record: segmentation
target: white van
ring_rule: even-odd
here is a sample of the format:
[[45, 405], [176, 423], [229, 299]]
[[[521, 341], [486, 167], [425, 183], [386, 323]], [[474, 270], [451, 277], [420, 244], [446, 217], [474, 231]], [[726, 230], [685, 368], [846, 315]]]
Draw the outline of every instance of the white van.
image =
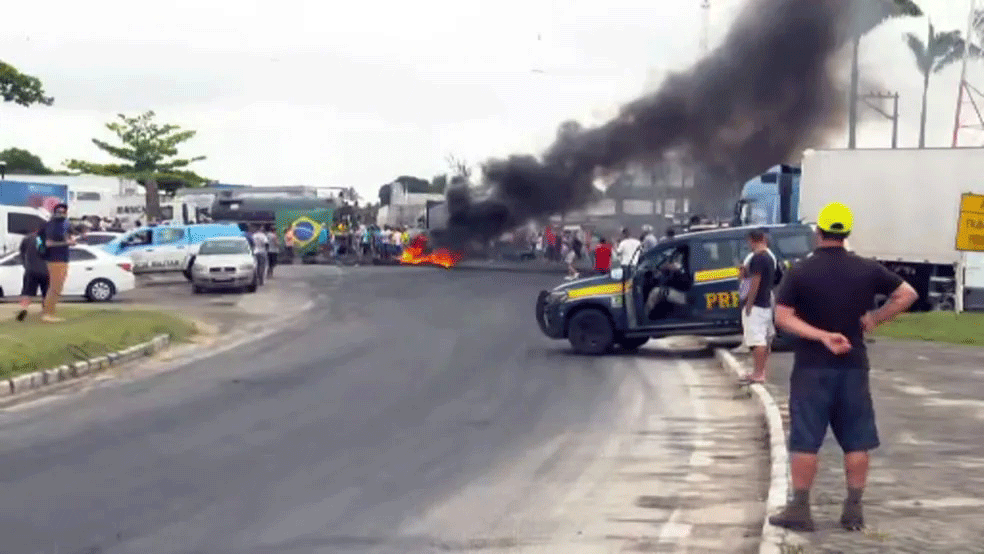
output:
[[22, 206], [0, 205], [0, 244], [0, 256], [18, 250], [21, 242], [26, 235], [37, 230], [49, 220], [50, 216], [46, 210]]

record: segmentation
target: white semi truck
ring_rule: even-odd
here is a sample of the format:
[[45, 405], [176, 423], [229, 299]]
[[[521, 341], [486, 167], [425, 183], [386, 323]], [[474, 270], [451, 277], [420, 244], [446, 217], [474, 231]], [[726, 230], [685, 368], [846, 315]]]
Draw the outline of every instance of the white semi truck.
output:
[[[746, 224], [813, 222], [822, 207], [831, 202], [842, 202], [851, 207], [855, 217], [855, 226], [850, 239], [851, 249], [859, 255], [877, 260], [910, 282], [920, 293], [920, 301], [913, 309], [952, 309], [956, 303], [957, 277], [966, 278], [965, 305], [970, 308], [984, 300], [984, 271], [980, 271], [984, 254], [960, 252], [955, 248], [961, 198], [964, 193], [984, 194], [984, 148], [927, 148], [923, 149], [845, 149], [809, 150], [804, 153], [801, 167], [788, 172], [793, 177], [783, 180], [785, 173], [779, 172], [777, 178], [757, 178], [745, 185], [736, 215]], [[957, 269], [967, 269], [958, 276]]]

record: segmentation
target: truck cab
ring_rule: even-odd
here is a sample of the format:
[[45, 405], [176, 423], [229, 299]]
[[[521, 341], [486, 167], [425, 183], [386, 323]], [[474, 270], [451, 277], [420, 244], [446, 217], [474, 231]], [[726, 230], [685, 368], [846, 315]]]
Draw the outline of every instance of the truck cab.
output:
[[219, 223], [219, 224], [167, 225], [141, 227], [131, 231], [104, 245], [104, 249], [114, 255], [127, 256], [133, 260], [133, 273], [146, 273], [180, 271], [187, 271], [192, 256], [196, 253], [202, 242], [209, 238], [229, 236], [240, 236], [244, 235], [237, 224]]
[[[641, 254], [635, 264], [614, 269], [607, 275], [577, 280], [540, 293], [536, 305], [536, 317], [542, 332], [550, 338], [569, 340], [576, 353], [596, 355], [610, 351], [616, 345], [628, 350], [638, 349], [650, 339], [678, 335], [727, 336], [741, 334], [738, 285], [738, 269], [748, 252], [746, 237], [751, 227], [730, 227], [681, 235]], [[813, 247], [813, 229], [806, 225], [767, 226], [770, 247], [780, 263], [779, 280], [784, 270], [797, 260], [809, 254]]]
[[772, 225], [798, 222], [800, 191], [801, 168], [788, 165], [777, 165], [762, 174], [750, 180], [743, 185], [740, 199], [736, 204], [733, 225]]

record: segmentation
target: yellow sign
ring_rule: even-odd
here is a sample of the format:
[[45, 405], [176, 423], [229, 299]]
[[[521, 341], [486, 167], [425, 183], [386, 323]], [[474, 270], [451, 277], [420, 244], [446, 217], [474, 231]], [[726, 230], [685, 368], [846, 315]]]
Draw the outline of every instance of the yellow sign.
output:
[[724, 291], [726, 292], [712, 293], [705, 293], [706, 308], [707, 310], [716, 309], [723, 309], [738, 308], [740, 305], [740, 296], [738, 291]]
[[984, 252], [984, 195], [968, 194], [962, 194], [956, 240], [956, 250]]

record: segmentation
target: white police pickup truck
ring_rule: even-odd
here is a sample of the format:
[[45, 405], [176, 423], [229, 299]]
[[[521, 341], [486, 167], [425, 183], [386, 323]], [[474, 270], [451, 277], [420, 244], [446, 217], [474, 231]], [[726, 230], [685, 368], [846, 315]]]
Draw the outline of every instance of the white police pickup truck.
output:
[[243, 232], [236, 223], [208, 223], [206, 224], [174, 225], [161, 225], [150, 227], [143, 227], [130, 231], [102, 246], [107, 251], [114, 255], [127, 256], [133, 261], [133, 273], [138, 274], [165, 272], [183, 272], [189, 274], [191, 259], [205, 240], [216, 237], [243, 236]]

